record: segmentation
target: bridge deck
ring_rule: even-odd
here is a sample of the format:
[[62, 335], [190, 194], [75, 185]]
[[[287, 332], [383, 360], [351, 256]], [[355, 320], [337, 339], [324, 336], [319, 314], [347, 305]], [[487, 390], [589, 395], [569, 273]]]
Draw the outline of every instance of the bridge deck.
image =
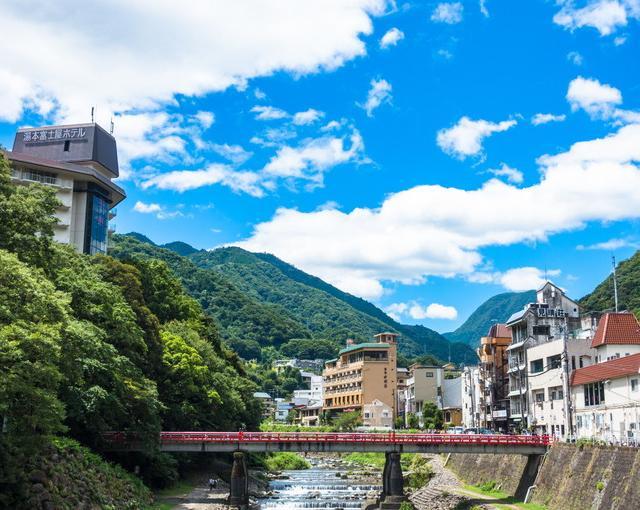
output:
[[[299, 452], [389, 452], [412, 453], [502, 453], [527, 455], [545, 453], [551, 442], [549, 436], [503, 435], [433, 434], [369, 433], [262, 432], [161, 432], [160, 437], [160, 450], [168, 451], [230, 452], [238, 450], [260, 452], [294, 451]], [[110, 433], [106, 437], [116, 449], [135, 449], [135, 443], [122, 433]]]

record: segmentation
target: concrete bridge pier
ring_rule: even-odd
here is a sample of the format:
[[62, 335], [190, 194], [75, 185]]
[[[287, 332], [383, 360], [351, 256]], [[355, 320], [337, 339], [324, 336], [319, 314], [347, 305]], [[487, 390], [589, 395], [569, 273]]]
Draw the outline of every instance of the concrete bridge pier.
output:
[[387, 510], [397, 510], [402, 502], [406, 500], [404, 493], [404, 483], [402, 469], [400, 461], [400, 454], [396, 452], [385, 452], [385, 465], [383, 471], [383, 489], [380, 501], [379, 508]]
[[230, 491], [229, 504], [237, 506], [241, 508], [246, 508], [249, 503], [249, 481], [248, 472], [246, 464], [246, 460], [244, 452], [240, 451], [233, 452], [233, 462], [230, 481]]
[[527, 462], [520, 479], [519, 484], [515, 492], [515, 497], [524, 501], [528, 488], [535, 484], [536, 478], [545, 455], [537, 454], [527, 455]]

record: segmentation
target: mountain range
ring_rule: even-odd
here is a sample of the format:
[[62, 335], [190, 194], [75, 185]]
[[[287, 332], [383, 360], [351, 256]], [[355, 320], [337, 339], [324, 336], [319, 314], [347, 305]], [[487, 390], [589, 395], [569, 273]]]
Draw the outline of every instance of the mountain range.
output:
[[469, 346], [459, 342], [451, 342], [437, 332], [423, 326], [401, 324], [367, 301], [342, 291], [318, 278], [304, 272], [272, 255], [254, 253], [238, 248], [222, 248], [210, 251], [198, 250], [184, 243], [178, 242], [159, 246], [141, 234], [132, 233], [125, 235], [113, 235], [109, 253], [117, 258], [142, 257], [161, 260], [167, 263], [182, 281], [190, 294], [200, 302], [207, 313], [217, 320], [222, 337], [232, 346], [240, 340], [257, 342], [260, 347], [278, 347], [293, 339], [324, 339], [337, 342], [341, 347], [349, 337], [357, 341], [369, 341], [374, 334], [388, 330], [400, 333], [399, 352], [408, 359], [428, 354], [442, 360], [471, 364], [476, 360], [475, 353]]

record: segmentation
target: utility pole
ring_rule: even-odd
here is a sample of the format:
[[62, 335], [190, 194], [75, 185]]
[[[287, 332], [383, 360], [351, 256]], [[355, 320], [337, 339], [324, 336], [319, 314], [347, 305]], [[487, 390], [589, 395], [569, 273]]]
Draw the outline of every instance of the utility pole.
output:
[[618, 310], [618, 299], [617, 284], [616, 267], [615, 256], [612, 255], [613, 277], [614, 289], [615, 311], [617, 314]]
[[568, 354], [566, 324], [563, 333], [563, 351], [561, 357], [561, 365], [563, 376], [563, 400], [565, 420], [566, 424], [565, 433], [565, 437], [572, 435], [573, 431], [572, 416], [572, 412], [570, 399], [569, 376]]

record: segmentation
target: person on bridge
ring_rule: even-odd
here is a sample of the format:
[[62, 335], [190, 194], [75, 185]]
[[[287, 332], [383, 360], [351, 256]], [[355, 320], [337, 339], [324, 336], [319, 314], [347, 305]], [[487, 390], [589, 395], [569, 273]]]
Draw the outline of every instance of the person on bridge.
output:
[[209, 481], [209, 491], [211, 491], [216, 488], [217, 484], [217, 480], [214, 478], [210, 478]]

